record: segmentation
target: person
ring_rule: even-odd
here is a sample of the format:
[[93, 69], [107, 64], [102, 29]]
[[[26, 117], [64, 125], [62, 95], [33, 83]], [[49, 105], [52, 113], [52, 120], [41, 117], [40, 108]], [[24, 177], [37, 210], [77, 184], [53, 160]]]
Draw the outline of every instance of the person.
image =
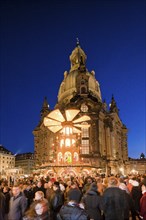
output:
[[0, 190], [0, 220], [4, 220], [5, 212], [5, 198], [2, 192]]
[[26, 187], [23, 192], [27, 200], [27, 207], [28, 209], [33, 201], [33, 192], [31, 186], [31, 184], [26, 184]]
[[89, 220], [88, 214], [87, 213], [83, 206], [82, 207], [80, 203], [79, 205], [76, 201], [70, 200], [72, 201], [67, 202], [67, 204], [63, 205], [60, 210], [58, 214], [57, 215], [57, 220]]
[[78, 204], [80, 202], [82, 194], [77, 185], [76, 182], [71, 182], [71, 185], [69, 191], [67, 193], [67, 201], [73, 200], [77, 202]]
[[88, 190], [89, 189], [91, 184], [93, 181], [92, 177], [88, 176], [85, 180], [85, 184], [82, 190], [82, 193], [85, 194]]
[[108, 186], [103, 193], [101, 203], [101, 208], [103, 212], [105, 219], [106, 220], [124, 220], [125, 209], [126, 207], [127, 202], [126, 201], [124, 192], [118, 186], [118, 180], [116, 177], [112, 176], [110, 176], [108, 182]]
[[99, 220], [101, 219], [101, 210], [100, 206], [101, 202], [101, 198], [100, 194], [97, 189], [97, 185], [94, 181], [90, 186], [89, 190], [86, 192], [82, 199], [83, 204], [84, 202], [85, 208], [86, 210], [90, 218], [90, 219]]
[[6, 220], [8, 219], [9, 205], [11, 195], [10, 197], [10, 191], [9, 193], [10, 189], [8, 186], [4, 186], [3, 191], [3, 192], [5, 199], [5, 220]]
[[131, 212], [132, 216], [132, 220], [136, 220], [137, 217], [140, 210], [140, 200], [142, 196], [141, 187], [140, 189], [139, 181], [136, 179], [134, 179], [131, 181], [132, 187], [130, 194], [134, 202], [134, 204], [136, 212]]
[[23, 220], [49, 220], [50, 218], [49, 219], [48, 207], [45, 202], [46, 201], [35, 201], [26, 212], [24, 218], [23, 216]]
[[142, 196], [140, 200], [140, 211], [139, 215], [141, 219], [146, 220], [146, 177], [145, 177], [142, 182], [141, 185], [142, 183], [141, 188], [142, 192]]
[[22, 220], [22, 219], [27, 207], [27, 200], [25, 196], [23, 194], [20, 189], [20, 186], [18, 185], [14, 185], [12, 188], [12, 197], [10, 199], [9, 211], [8, 216], [8, 220]]
[[59, 182], [55, 181], [53, 185], [53, 192], [50, 198], [49, 204], [50, 212], [50, 216], [51, 220], [56, 220], [57, 216], [57, 214], [60, 210], [61, 207], [64, 203], [64, 196], [63, 192], [61, 192], [59, 184]]
[[124, 220], [129, 220], [129, 218], [130, 212], [134, 214], [132, 215], [136, 215], [136, 212], [133, 199], [132, 198], [130, 195], [128, 189], [127, 191], [127, 187], [125, 183], [120, 182], [119, 187], [121, 189], [122, 189], [125, 195], [125, 198], [127, 202], [127, 205], [125, 207], [124, 216]]
[[52, 181], [48, 181], [46, 191], [46, 198], [48, 201], [49, 203], [50, 201], [51, 196], [53, 192], [52, 184], [53, 185]]
[[36, 183], [38, 184], [33, 188], [33, 197], [34, 197], [36, 192], [38, 191], [42, 191], [44, 194], [45, 196], [45, 188], [43, 186], [42, 182], [40, 180]]
[[42, 200], [47, 204], [48, 204], [48, 200], [45, 198], [44, 197], [44, 193], [41, 191], [37, 191], [35, 194], [34, 201], [42, 201]]

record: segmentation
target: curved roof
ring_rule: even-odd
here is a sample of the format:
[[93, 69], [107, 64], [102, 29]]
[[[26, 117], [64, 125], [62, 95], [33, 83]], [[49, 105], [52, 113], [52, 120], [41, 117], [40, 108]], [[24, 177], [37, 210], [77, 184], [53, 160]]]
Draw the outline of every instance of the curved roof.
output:
[[78, 80], [79, 80], [78, 76], [82, 74], [82, 76], [86, 76], [86, 78], [88, 78], [87, 86], [88, 88], [88, 92], [89, 92], [100, 101], [101, 101], [101, 96], [100, 87], [98, 82], [95, 77], [95, 72], [93, 71], [89, 72], [86, 68], [86, 61], [87, 57], [85, 53], [78, 44], [72, 52], [70, 56], [71, 67], [69, 72], [65, 71], [64, 74], [64, 78], [60, 86], [58, 94], [58, 103], [63, 101], [68, 102], [69, 102], [72, 97], [78, 92], [77, 85], [79, 83]]

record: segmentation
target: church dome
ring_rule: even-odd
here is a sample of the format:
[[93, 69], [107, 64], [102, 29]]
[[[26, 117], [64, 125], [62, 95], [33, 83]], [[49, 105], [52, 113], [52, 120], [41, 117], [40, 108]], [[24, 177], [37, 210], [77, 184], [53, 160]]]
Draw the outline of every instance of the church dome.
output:
[[70, 56], [71, 67], [68, 73], [66, 70], [64, 73], [64, 78], [60, 86], [58, 94], [58, 103], [64, 102], [65, 104], [69, 103], [71, 98], [72, 98], [76, 95], [82, 95], [81, 88], [85, 87], [85, 91], [86, 95], [90, 93], [93, 97], [97, 98], [101, 103], [101, 96], [100, 87], [98, 82], [95, 78], [95, 72], [93, 71], [89, 72], [86, 68], [86, 61], [87, 57], [85, 53], [81, 48], [79, 44], [78, 42], [75, 48], [72, 52]]

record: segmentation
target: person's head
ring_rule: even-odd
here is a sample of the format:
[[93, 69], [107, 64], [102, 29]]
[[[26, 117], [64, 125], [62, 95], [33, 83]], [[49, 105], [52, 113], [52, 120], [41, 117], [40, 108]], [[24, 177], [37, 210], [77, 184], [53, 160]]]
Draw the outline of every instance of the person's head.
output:
[[38, 180], [37, 185], [39, 188], [42, 186], [42, 182], [40, 181], [39, 182]]
[[48, 182], [44, 183], [44, 188], [47, 189], [48, 187], [48, 183], [46, 183]]
[[142, 181], [141, 186], [141, 190], [143, 195], [146, 191], [146, 179], [145, 177]]
[[48, 210], [47, 205], [44, 201], [39, 201], [41, 202], [36, 203], [35, 208], [34, 208], [37, 215], [41, 215], [47, 211]]
[[108, 185], [108, 186], [113, 187], [118, 186], [118, 179], [116, 177], [112, 176], [110, 178], [109, 176]]
[[3, 190], [3, 194], [4, 193], [10, 192], [8, 191], [10, 190], [8, 186], [4, 186]]
[[89, 188], [89, 191], [92, 191], [97, 192], [97, 185], [94, 181], [93, 184], [92, 182]]
[[41, 191], [37, 191], [35, 194], [35, 198], [33, 199], [36, 201], [45, 199], [44, 198], [44, 193]]
[[77, 186], [76, 182], [71, 182], [71, 188], [77, 188]]
[[59, 182], [55, 181], [53, 185], [53, 190], [55, 191], [60, 189]]
[[51, 188], [53, 184], [52, 181], [49, 181], [47, 184], [48, 188]]
[[21, 190], [20, 186], [18, 185], [14, 185], [12, 188], [12, 193], [14, 197], [18, 196], [20, 194]]
[[87, 180], [87, 184], [91, 184], [93, 182], [91, 177], [88, 177]]

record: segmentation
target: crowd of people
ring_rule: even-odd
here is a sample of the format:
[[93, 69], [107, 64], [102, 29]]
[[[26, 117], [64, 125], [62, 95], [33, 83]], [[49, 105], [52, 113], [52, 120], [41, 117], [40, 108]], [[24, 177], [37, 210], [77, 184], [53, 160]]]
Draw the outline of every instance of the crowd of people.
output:
[[128, 176], [116, 176], [112, 175], [108, 177], [97, 175], [93, 177], [88, 175], [80, 177], [78, 176], [58, 177], [46, 176], [48, 178], [38, 177], [37, 180], [32, 178], [18, 179], [14, 185], [8, 186], [7, 180], [0, 180], [0, 220], [131, 220], [141, 219], [146, 220], [146, 175]]

